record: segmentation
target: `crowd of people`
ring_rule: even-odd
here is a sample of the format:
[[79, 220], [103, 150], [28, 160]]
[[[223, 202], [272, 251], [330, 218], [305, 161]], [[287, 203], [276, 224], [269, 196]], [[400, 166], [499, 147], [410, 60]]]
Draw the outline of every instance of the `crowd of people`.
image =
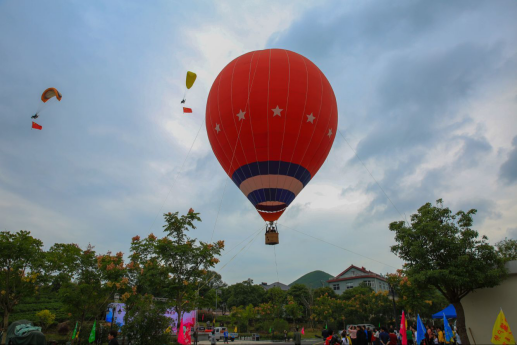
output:
[[[402, 344], [402, 334], [391, 326], [389, 328], [385, 327], [375, 328], [360, 325], [358, 326], [353, 326], [336, 333], [332, 330], [324, 329], [322, 332], [322, 338], [325, 342], [325, 345], [398, 345]], [[462, 345], [459, 336], [454, 330], [452, 339], [447, 340], [443, 327], [427, 326], [424, 338], [419, 344], [417, 342], [417, 331], [415, 326], [409, 326], [406, 331], [407, 345]]]

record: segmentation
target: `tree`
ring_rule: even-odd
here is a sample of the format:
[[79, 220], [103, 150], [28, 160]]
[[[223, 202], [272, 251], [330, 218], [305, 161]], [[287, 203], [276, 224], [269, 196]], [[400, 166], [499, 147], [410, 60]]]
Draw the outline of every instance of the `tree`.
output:
[[271, 304], [274, 308], [273, 313], [273, 317], [276, 318], [282, 318], [283, 314], [283, 308], [286, 302], [286, 292], [281, 289], [282, 288], [277, 287], [273, 287], [266, 291], [266, 295], [265, 297], [266, 301], [271, 303]]
[[460, 300], [475, 289], [497, 286], [504, 278], [506, 273], [504, 263], [493, 246], [489, 244], [486, 236], [479, 237], [478, 232], [472, 229], [473, 217], [477, 212], [474, 208], [467, 212], [459, 211], [455, 214], [448, 208], [443, 206], [442, 200], [438, 199], [435, 207], [429, 202], [419, 208], [417, 213], [411, 216], [411, 224], [407, 225], [402, 221], [393, 222], [389, 225], [389, 229], [395, 232], [395, 240], [397, 244], [391, 247], [392, 252], [397, 255], [406, 262], [404, 272], [413, 282], [421, 287], [426, 286], [434, 286], [457, 310], [457, 328], [463, 344], [470, 344], [466, 331], [464, 310]]
[[[9, 318], [15, 307], [23, 297], [37, 294], [39, 281], [41, 277], [43, 262], [43, 253], [42, 249], [43, 244], [40, 240], [30, 236], [30, 231], [21, 231], [14, 233], [6, 231], [0, 232], [0, 307], [3, 311], [3, 329], [7, 330]], [[5, 331], [1, 343], [5, 344], [7, 333]]]
[[178, 314], [180, 320], [183, 312], [195, 309], [199, 303], [199, 297], [198, 293], [203, 286], [211, 281], [215, 276], [207, 278], [208, 270], [214, 267], [220, 260], [216, 258], [224, 247], [224, 242], [210, 243], [202, 242], [188, 236], [187, 232], [192, 229], [196, 229], [195, 222], [201, 220], [198, 213], [192, 212], [179, 216], [178, 212], [164, 214], [165, 223], [164, 228], [165, 236], [159, 240], [155, 235], [151, 234], [145, 239], [136, 236], [132, 239], [130, 261], [128, 268], [131, 283], [135, 291], [141, 294], [147, 294], [168, 299], [168, 306], [173, 307]]
[[55, 314], [51, 313], [49, 310], [43, 310], [35, 314], [37, 322], [39, 322], [42, 326], [43, 330], [45, 330], [54, 322], [55, 318]]
[[261, 286], [253, 284], [253, 280], [248, 280], [241, 283], [237, 283], [228, 287], [229, 298], [226, 302], [228, 307], [239, 306], [245, 306], [251, 304], [257, 307], [264, 300], [265, 296], [265, 291]]
[[303, 307], [303, 312], [307, 320], [310, 316], [311, 312], [311, 307], [313, 303], [312, 293], [310, 291], [304, 284], [296, 284], [291, 286], [287, 293], [288, 296], [292, 297], [294, 302]]
[[304, 307], [296, 302], [292, 296], [288, 296], [287, 298], [287, 302], [285, 306], [285, 310], [286, 314], [290, 316], [295, 324], [297, 319], [301, 317], [303, 315]]
[[496, 247], [499, 254], [505, 262], [513, 260], [517, 260], [517, 240], [509, 239], [505, 238], [505, 239], [496, 243], [495, 246]]
[[166, 331], [170, 325], [171, 319], [165, 315], [166, 308], [164, 304], [155, 303], [151, 295], [136, 295], [131, 297], [131, 303], [128, 303], [126, 307], [125, 324], [122, 328], [123, 333], [134, 343], [144, 345], [167, 344], [170, 340], [170, 335]]

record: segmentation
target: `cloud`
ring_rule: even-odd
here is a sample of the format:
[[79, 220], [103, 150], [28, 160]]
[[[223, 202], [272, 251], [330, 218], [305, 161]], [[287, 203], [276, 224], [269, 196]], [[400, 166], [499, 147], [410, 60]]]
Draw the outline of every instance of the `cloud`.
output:
[[516, 184], [517, 174], [517, 145], [516, 143], [517, 141], [515, 136], [512, 143], [513, 149], [509, 152], [507, 160], [501, 165], [500, 170], [499, 178], [503, 183], [513, 185], [511, 184]]

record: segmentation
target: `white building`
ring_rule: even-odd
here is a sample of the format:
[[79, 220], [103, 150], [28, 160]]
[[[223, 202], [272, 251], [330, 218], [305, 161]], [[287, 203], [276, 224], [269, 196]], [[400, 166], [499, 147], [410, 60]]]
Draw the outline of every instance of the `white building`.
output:
[[329, 287], [333, 289], [337, 294], [341, 294], [348, 289], [356, 287], [363, 283], [372, 288], [376, 292], [389, 291], [389, 286], [385, 278], [380, 275], [373, 272], [369, 271], [363, 267], [360, 268], [356, 266], [352, 265], [337, 276], [327, 281]]
[[265, 292], [266, 291], [274, 287], [277, 287], [284, 291], [288, 291], [289, 290], [289, 286], [279, 282], [277, 282], [270, 284], [265, 283], [267, 282], [262, 282], [262, 284], [260, 286], [264, 288]]

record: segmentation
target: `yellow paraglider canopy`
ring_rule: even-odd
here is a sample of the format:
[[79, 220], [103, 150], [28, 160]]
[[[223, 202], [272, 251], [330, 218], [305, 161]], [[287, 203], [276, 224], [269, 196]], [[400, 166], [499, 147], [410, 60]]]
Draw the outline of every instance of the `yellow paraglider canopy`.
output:
[[195, 81], [197, 76], [194, 72], [188, 71], [186, 77], [186, 85], [187, 89], [190, 89], [193, 85]]
[[54, 97], [59, 101], [61, 100], [62, 96], [58, 91], [56, 88], [47, 88], [42, 94], [41, 99], [44, 103], [48, 101], [50, 99]]

